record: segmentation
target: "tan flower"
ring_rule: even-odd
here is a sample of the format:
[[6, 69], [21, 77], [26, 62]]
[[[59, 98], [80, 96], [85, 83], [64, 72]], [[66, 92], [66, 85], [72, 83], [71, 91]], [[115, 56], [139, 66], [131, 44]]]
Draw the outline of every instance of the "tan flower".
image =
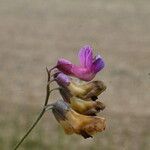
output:
[[60, 123], [64, 130], [66, 134], [71, 134], [75, 133], [80, 135], [86, 138], [92, 137], [92, 135], [98, 132], [102, 132], [106, 127], [106, 123], [105, 118], [100, 117], [96, 116], [89, 116], [83, 115], [78, 113], [72, 109], [70, 107], [67, 103], [61, 100], [53, 104], [52, 111], [55, 117], [59, 123]]
[[75, 82], [70, 78], [66, 75], [62, 73], [57, 73], [54, 75], [54, 79], [58, 84], [59, 86], [64, 88], [66, 91], [70, 93], [70, 96], [74, 96], [85, 100], [96, 100], [98, 95], [100, 95], [104, 90], [105, 92], [106, 88], [105, 84], [101, 81], [97, 80], [99, 81], [92, 81], [88, 83], [79, 83]]
[[85, 101], [80, 99], [76, 97], [72, 97], [71, 99], [70, 97], [70, 107], [77, 112], [81, 114], [90, 115], [96, 115], [101, 110], [105, 109], [105, 106], [102, 102], [98, 101]]

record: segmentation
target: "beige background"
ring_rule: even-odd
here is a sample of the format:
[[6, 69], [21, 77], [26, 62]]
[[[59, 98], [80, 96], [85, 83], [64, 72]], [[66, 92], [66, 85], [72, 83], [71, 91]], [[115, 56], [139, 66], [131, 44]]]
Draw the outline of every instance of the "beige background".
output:
[[[76, 135], [70, 136], [65, 135], [62, 129], [52, 115], [47, 113], [19, 150], [64, 150], [74, 150], [78, 149], [87, 150], [146, 150], [150, 149], [150, 132], [149, 128], [150, 124], [150, 35], [150, 0], [69, 0], [0, 0], [0, 150], [6, 150], [11, 149], [21, 137], [32, 123], [38, 114], [42, 106], [45, 96], [46, 73], [45, 66], [54, 66], [59, 57], [64, 57], [78, 64], [77, 52], [83, 45], [88, 44], [92, 45], [95, 50], [95, 54], [100, 53], [105, 60], [106, 66], [104, 70], [96, 76], [107, 84], [107, 91], [98, 98], [105, 103], [107, 107], [104, 112], [100, 113], [101, 116], [105, 116], [107, 120], [107, 128], [105, 132], [97, 134], [93, 139], [84, 140], [82, 137]], [[54, 92], [51, 96], [51, 102], [59, 98], [58, 92]]]

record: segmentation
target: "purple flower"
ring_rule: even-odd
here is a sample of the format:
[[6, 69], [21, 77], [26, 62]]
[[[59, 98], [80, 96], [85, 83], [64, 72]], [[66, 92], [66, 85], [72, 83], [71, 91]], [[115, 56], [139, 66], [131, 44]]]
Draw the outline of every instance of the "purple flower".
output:
[[85, 81], [89, 81], [93, 79], [98, 72], [103, 69], [105, 65], [104, 62], [104, 61], [100, 55], [97, 55], [97, 56], [93, 58], [93, 50], [89, 45], [85, 45], [87, 46], [82, 47], [79, 52], [78, 56], [80, 61], [80, 66], [78, 66], [65, 59], [59, 59], [57, 63], [57, 68], [62, 72], [67, 75], [73, 76]]

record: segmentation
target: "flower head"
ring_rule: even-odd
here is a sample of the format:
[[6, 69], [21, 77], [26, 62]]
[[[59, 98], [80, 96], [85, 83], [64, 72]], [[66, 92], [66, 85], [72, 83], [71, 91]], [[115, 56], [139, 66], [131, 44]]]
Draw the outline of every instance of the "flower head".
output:
[[53, 106], [52, 111], [57, 121], [60, 123], [64, 130], [66, 134], [71, 134], [75, 133], [80, 135], [86, 138], [92, 137], [92, 135], [98, 132], [101, 132], [106, 129], [104, 128], [106, 127], [105, 118], [94, 116], [88, 116], [80, 114], [76, 112], [72, 109], [71, 109], [67, 103], [61, 100], [60, 100], [53, 104]]
[[93, 56], [93, 49], [89, 45], [85, 45], [87, 46], [82, 47], [79, 52], [78, 55], [80, 63], [80, 65], [76, 65], [69, 61], [63, 58], [58, 60], [57, 65], [49, 70], [49, 75], [53, 69], [57, 67], [57, 72], [53, 75], [54, 79], [49, 82], [56, 81], [59, 86], [60, 87], [56, 89], [59, 89], [60, 93], [64, 100], [60, 100], [50, 105], [52, 109], [52, 111], [57, 121], [60, 123], [64, 130], [66, 134], [71, 134], [75, 133], [81, 135], [85, 138], [93, 137], [92, 136], [92, 135], [98, 132], [104, 131], [106, 126], [105, 119], [105, 118], [100, 117], [96, 116], [99, 111], [105, 109], [105, 105], [101, 102], [95, 100], [99, 98], [98, 97], [106, 88], [105, 84], [101, 81], [92, 81], [87, 83], [83, 82], [76, 82], [69, 76], [75, 77], [79, 79], [84, 81], [88, 81], [92, 80], [99, 71], [103, 69], [105, 65], [104, 61], [100, 55]]
[[89, 45], [85, 45], [87, 46], [82, 47], [79, 52], [78, 57], [79, 57], [80, 65], [78, 66], [65, 59], [59, 59], [57, 63], [57, 68], [62, 72], [68, 75], [73, 76], [85, 81], [89, 81], [93, 79], [98, 72], [103, 69], [105, 65], [104, 61], [100, 55], [98, 55], [95, 57], [93, 57], [93, 49]]

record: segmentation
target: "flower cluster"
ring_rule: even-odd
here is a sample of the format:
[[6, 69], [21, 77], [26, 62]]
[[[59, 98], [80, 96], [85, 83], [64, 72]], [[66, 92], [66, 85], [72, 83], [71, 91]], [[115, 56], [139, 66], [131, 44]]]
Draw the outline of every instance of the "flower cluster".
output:
[[[93, 50], [88, 44], [80, 49], [78, 56], [79, 57], [80, 65], [76, 65], [65, 59], [59, 59], [55, 67], [50, 70], [49, 71], [50, 74], [53, 69], [57, 69], [57, 70], [53, 75], [54, 81], [56, 81], [59, 86], [59, 90], [63, 100], [59, 100], [52, 105], [52, 111], [57, 121], [60, 123], [64, 130], [66, 134], [71, 134], [75, 133], [81, 135], [85, 138], [93, 137], [92, 136], [93, 134], [105, 130], [106, 124], [105, 118], [103, 118], [99, 116], [97, 116], [97, 112], [98, 113], [105, 108], [105, 105], [101, 102], [97, 100], [99, 95], [104, 91], [106, 90], [106, 88], [105, 84], [101, 81], [97, 80], [95, 81], [91, 81], [96, 75], [97, 73], [103, 69], [105, 65], [104, 61], [100, 55], [93, 57]], [[74, 79], [73, 77], [77, 78], [80, 80], [79, 81]]]

